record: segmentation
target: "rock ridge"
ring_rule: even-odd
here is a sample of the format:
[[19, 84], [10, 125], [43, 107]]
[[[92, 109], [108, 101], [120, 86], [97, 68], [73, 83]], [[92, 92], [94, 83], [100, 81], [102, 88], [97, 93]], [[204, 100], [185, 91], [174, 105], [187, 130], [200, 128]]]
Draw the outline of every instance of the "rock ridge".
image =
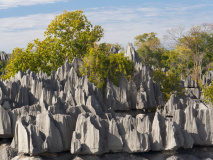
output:
[[[139, 57], [132, 44], [128, 44], [126, 54], [134, 63], [136, 70], [132, 81], [128, 82], [126, 78], [122, 76], [117, 87], [108, 80], [106, 87], [106, 91], [104, 95], [94, 84], [89, 82], [86, 76], [78, 77], [78, 69], [83, 62], [78, 58], [74, 58], [72, 63], [66, 62], [57, 71], [53, 71], [49, 77], [44, 73], [40, 72], [36, 74], [29, 70], [25, 72], [20, 71], [9, 81], [0, 80], [0, 138], [13, 138], [11, 145], [19, 154], [38, 155], [44, 153], [52, 153], [68, 151], [72, 154], [90, 154], [99, 155], [110, 152], [123, 152], [134, 153], [154, 151], [175, 150], [182, 148], [191, 148], [195, 145], [206, 146], [212, 146], [213, 144], [213, 108], [210, 108], [195, 96], [187, 96], [180, 98], [173, 94], [165, 105], [159, 86], [153, 82], [152, 77], [151, 69], [148, 65], [143, 65]], [[189, 77], [184, 83], [185, 88], [195, 88], [197, 87]], [[157, 110], [156, 112], [143, 112], [153, 108]], [[160, 106], [164, 106], [162, 109], [156, 108]], [[134, 114], [130, 113], [134, 110]]]

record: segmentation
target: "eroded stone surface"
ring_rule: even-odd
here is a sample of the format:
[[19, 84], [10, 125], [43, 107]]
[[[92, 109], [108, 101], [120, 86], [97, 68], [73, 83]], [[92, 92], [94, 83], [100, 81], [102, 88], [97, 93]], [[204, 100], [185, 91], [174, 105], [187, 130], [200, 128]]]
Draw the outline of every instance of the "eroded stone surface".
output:
[[[38, 155], [44, 153], [51, 153], [68, 151], [74, 154], [92, 154], [99, 155], [110, 152], [121, 152], [136, 153], [153, 151], [176, 150], [182, 148], [190, 148], [196, 145], [213, 146], [213, 109], [209, 107], [199, 99], [200, 93], [196, 83], [189, 77], [184, 81], [183, 86], [189, 91], [188, 96], [180, 98], [175, 95], [171, 96], [168, 102], [164, 105], [163, 97], [159, 86], [153, 82], [151, 69], [148, 65], [143, 65], [132, 44], [128, 44], [125, 55], [134, 61], [135, 71], [131, 81], [128, 81], [124, 76], [120, 78], [118, 86], [115, 86], [111, 81], [107, 81], [106, 89], [104, 95], [94, 84], [90, 83], [86, 76], [78, 77], [78, 70], [82, 64], [82, 60], [78, 58], [74, 58], [73, 63], [67, 62], [56, 71], [52, 71], [50, 76], [44, 73], [40, 72], [36, 74], [29, 70], [25, 72], [20, 71], [9, 81], [0, 80], [0, 137], [14, 137], [11, 146], [21, 154]], [[156, 109], [156, 107], [164, 107], [156, 112], [145, 113], [151, 109]], [[169, 157], [170, 159], [177, 157]]]

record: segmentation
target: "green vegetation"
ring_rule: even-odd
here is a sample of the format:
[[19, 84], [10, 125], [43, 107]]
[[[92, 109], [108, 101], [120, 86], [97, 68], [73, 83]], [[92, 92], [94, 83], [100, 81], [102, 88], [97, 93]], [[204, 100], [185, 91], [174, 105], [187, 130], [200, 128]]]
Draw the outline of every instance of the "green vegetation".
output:
[[143, 64], [149, 64], [150, 66], [155, 65], [157, 67], [162, 67], [161, 62], [161, 60], [162, 54], [164, 50], [161, 46], [161, 44], [159, 38], [156, 37], [156, 33], [152, 32], [150, 33], [145, 33], [141, 35], [139, 35], [135, 37], [135, 46], [138, 48], [137, 51], [141, 59]]
[[103, 34], [103, 29], [99, 26], [94, 26], [88, 21], [86, 17], [81, 10], [76, 10], [78, 11], [68, 12], [64, 11], [61, 15], [56, 16], [54, 20], [48, 25], [47, 29], [44, 34], [46, 38], [42, 41], [35, 39], [33, 43], [29, 43], [26, 49], [20, 48], [15, 48], [11, 56], [9, 63], [6, 68], [6, 75], [2, 78], [7, 79], [14, 75], [20, 70], [25, 71], [28, 69], [30, 69], [36, 73], [40, 71], [46, 72], [49, 76], [52, 70], [57, 70], [57, 68], [64, 64], [67, 59], [71, 62], [74, 57], [78, 57], [82, 58], [88, 52], [89, 48], [91, 48], [95, 42], [99, 41]]
[[213, 83], [209, 86], [205, 86], [205, 88], [203, 88], [204, 96], [205, 97], [204, 101], [212, 105], [213, 103]]
[[0, 75], [2, 75], [5, 70], [7, 62], [8, 61], [0, 61]]
[[80, 70], [80, 74], [85, 75], [87, 75], [89, 80], [90, 81], [96, 85], [99, 89], [103, 89], [106, 84], [107, 78], [112, 81], [115, 85], [118, 85], [119, 78], [124, 74], [130, 81], [131, 77], [131, 76], [134, 71], [134, 66], [132, 61], [128, 60], [127, 56], [126, 58], [123, 53], [113, 54], [109, 52], [108, 48], [109, 44], [104, 43], [99, 45], [95, 48], [90, 48], [90, 53], [83, 58], [84, 63], [82, 68]]
[[[124, 53], [114, 54], [109, 52], [112, 45], [107, 43], [97, 44], [103, 36], [103, 30], [100, 25], [93, 26], [88, 20], [81, 10], [70, 12], [65, 11], [60, 15], [56, 16], [54, 20], [49, 24], [44, 34], [44, 40], [35, 39], [33, 42], [28, 43], [26, 49], [18, 47], [14, 49], [9, 61], [0, 63], [1, 68], [0, 73], [2, 73], [6, 65], [6, 74], [1, 77], [5, 79], [8, 79], [20, 70], [25, 71], [29, 69], [37, 73], [40, 71], [46, 72], [49, 76], [52, 70], [57, 70], [68, 59], [70, 63], [74, 57], [82, 58], [84, 62], [83, 66], [80, 70], [80, 75], [87, 75], [89, 80], [98, 86], [98, 88], [103, 89], [106, 84], [107, 79], [113, 81], [115, 85], [118, 85], [118, 81], [121, 76], [124, 75], [130, 80], [134, 71], [133, 62], [124, 57]], [[169, 47], [174, 46], [169, 49], [163, 46], [160, 40], [155, 32], [141, 34], [135, 37], [135, 45], [142, 60], [143, 64], [153, 65], [158, 68], [165, 68], [168, 72], [163, 72], [159, 70], [153, 71], [153, 80], [161, 86], [161, 90], [166, 101], [169, 98], [171, 94], [175, 93], [180, 96], [183, 92], [179, 85], [180, 79], [185, 79], [189, 74], [198, 82], [203, 74], [212, 67], [213, 55], [213, 28], [209, 25], [200, 25], [185, 31], [180, 27], [178, 28], [173, 28], [167, 31], [165, 38], [170, 42]], [[212, 85], [203, 91], [206, 96], [206, 100], [212, 101]], [[113, 45], [119, 49], [123, 48], [117, 43]]]
[[[213, 28], [209, 25], [204, 25], [192, 27], [186, 31], [181, 27], [171, 28], [165, 35], [165, 39], [169, 41], [169, 45], [170, 49], [164, 47], [163, 48], [159, 38], [156, 37], [156, 33], [152, 32], [139, 35], [135, 37], [135, 44], [137, 48], [137, 51], [142, 59], [143, 64], [148, 64], [151, 66], [153, 65], [158, 68], [164, 68], [168, 70], [166, 73], [162, 72], [159, 70], [153, 72], [153, 76], [154, 80], [161, 86], [161, 90], [166, 101], [172, 93], [181, 94], [183, 92], [179, 86], [180, 79], [184, 79], [190, 74], [197, 83], [200, 81], [202, 75], [210, 68], [212, 68], [213, 52]], [[213, 93], [210, 86], [209, 89], [204, 90], [204, 95], [206, 95], [208, 100], [213, 100], [209, 98]]]
[[87, 75], [89, 80], [97, 85], [101, 90], [105, 85], [108, 78], [117, 85], [120, 77], [123, 73], [129, 80], [134, 70], [133, 62], [129, 60], [126, 56], [125, 58], [123, 53], [115, 54], [110, 53], [109, 51], [112, 45], [119, 49], [123, 48], [118, 44], [110, 44], [104, 43], [99, 45], [97, 43], [103, 35], [103, 29], [99, 26], [94, 26], [88, 21], [86, 17], [81, 10], [72, 12], [68, 12], [64, 11], [61, 15], [56, 16], [54, 20], [48, 25], [47, 29], [44, 34], [46, 38], [42, 41], [35, 39], [32, 43], [28, 43], [27, 49], [17, 47], [14, 49], [8, 64], [6, 67], [6, 75], [3, 76], [4, 79], [8, 79], [20, 70], [25, 71], [29, 69], [37, 73], [41, 70], [49, 75], [50, 75], [52, 70], [57, 70], [67, 59], [71, 62], [75, 56], [83, 59], [84, 63], [83, 68], [81, 68], [80, 73], [82, 75]]
[[169, 99], [171, 95], [171, 94], [175, 94], [179, 96], [179, 97], [183, 96], [184, 90], [181, 88], [180, 83], [180, 77], [178, 77], [175, 73], [171, 72], [164, 72], [159, 69], [157, 70], [153, 70], [152, 72], [153, 76], [153, 80], [160, 86], [160, 89], [164, 97], [164, 101], [167, 102]]

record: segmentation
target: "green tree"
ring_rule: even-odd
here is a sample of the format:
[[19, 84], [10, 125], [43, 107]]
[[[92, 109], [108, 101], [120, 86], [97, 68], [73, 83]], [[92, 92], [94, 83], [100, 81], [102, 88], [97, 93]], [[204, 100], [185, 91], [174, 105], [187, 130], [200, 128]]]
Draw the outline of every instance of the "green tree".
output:
[[213, 102], [213, 86], [211, 82], [210, 86], [207, 86], [203, 87], [203, 92], [205, 99], [204, 97], [204, 101], [212, 106]]
[[157, 83], [160, 87], [160, 89], [164, 97], [164, 101], [167, 102], [169, 99], [171, 95], [171, 94], [175, 94], [179, 96], [179, 97], [183, 96], [184, 91], [181, 87], [180, 82], [180, 77], [178, 77], [175, 73], [171, 72], [164, 72], [159, 69], [158, 70], [154, 70], [152, 71], [153, 77], [153, 81]]
[[159, 38], [156, 37], [156, 33], [152, 32], [150, 33], [145, 33], [141, 35], [136, 36], [135, 39], [135, 46], [138, 48], [137, 51], [142, 60], [143, 65], [144, 64], [148, 64], [152, 66], [153, 65], [157, 67], [161, 67], [161, 57], [164, 50], [161, 46], [161, 44]]
[[26, 71], [28, 68], [35, 72], [43, 71], [50, 75], [52, 70], [57, 70], [57, 68], [64, 64], [67, 59], [71, 62], [74, 57], [78, 57], [82, 58], [89, 50], [89, 48], [93, 47], [95, 42], [99, 41], [103, 34], [103, 30], [99, 25], [94, 26], [91, 24], [81, 10], [70, 12], [65, 11], [60, 15], [56, 16], [54, 20], [48, 25], [47, 29], [44, 34], [46, 38], [42, 41], [36, 39], [31, 43], [29, 43], [26, 49], [15, 48], [11, 56], [12, 57], [8, 65], [6, 71], [6, 75], [2, 78], [9, 78], [15, 75], [19, 70]]
[[130, 80], [132, 75], [134, 71], [134, 67], [133, 62], [126, 57], [125, 57], [123, 53], [114, 54], [110, 53], [109, 54], [108, 46], [104, 43], [99, 45], [99, 46], [95, 48], [91, 48], [89, 54], [83, 58], [84, 63], [82, 67], [81, 69], [80, 67], [80, 74], [83, 75], [87, 75], [88, 78], [90, 82], [94, 83], [98, 88], [103, 90], [106, 84], [107, 79], [111, 80], [115, 85], [118, 85], [119, 79], [122, 75], [123, 74]]
[[10, 60], [9, 60], [7, 65], [6, 68], [6, 74], [4, 75], [3, 76], [4, 79], [11, 78], [9, 77], [16, 75], [14, 74], [21, 70], [25, 70], [26, 71], [28, 69], [30, 61], [29, 56], [27, 53], [28, 52], [25, 52], [23, 48], [18, 48], [18, 47], [14, 49], [12, 54], [11, 55]]
[[180, 46], [174, 50], [168, 51], [170, 50], [165, 50], [163, 53], [161, 58], [162, 60], [161, 62], [163, 67], [172, 72], [177, 76], [180, 76], [182, 80], [185, 76], [186, 78], [190, 72], [190, 68], [191, 69], [193, 65], [193, 61], [190, 55], [192, 53], [187, 50], [186, 50]]
[[199, 26], [194, 26], [189, 30], [184, 32], [183, 28], [172, 29], [167, 32], [167, 37], [170, 37], [170, 39], [176, 42], [176, 48], [183, 48], [181, 49], [187, 56], [187, 71], [189, 68], [188, 69], [189, 60], [191, 59], [193, 63], [194, 76], [196, 81], [198, 82], [199, 76], [200, 74], [200, 77], [202, 73], [205, 68], [203, 68], [203, 66], [209, 64], [207, 63], [211, 63], [212, 54], [213, 32], [212, 28], [207, 25], [203, 25]]
[[7, 62], [8, 61], [0, 61], [0, 75], [2, 75], [5, 70]]
[[103, 30], [100, 25], [93, 26], [88, 20], [81, 10], [76, 10], [78, 11], [70, 12], [64, 11], [63, 14], [56, 16], [54, 20], [49, 24], [45, 33], [45, 36], [50, 39], [47, 39], [47, 42], [53, 38], [58, 41], [58, 42], [61, 46], [59, 51], [63, 53], [66, 59], [70, 61], [75, 57], [78, 57], [83, 58], [89, 47], [93, 46], [93, 43], [100, 40], [103, 35]]

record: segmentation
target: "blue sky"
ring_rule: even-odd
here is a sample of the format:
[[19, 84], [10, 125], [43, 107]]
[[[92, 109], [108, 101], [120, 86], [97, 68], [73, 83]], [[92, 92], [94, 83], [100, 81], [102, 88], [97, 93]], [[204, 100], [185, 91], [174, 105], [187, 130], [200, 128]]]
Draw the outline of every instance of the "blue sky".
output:
[[29, 42], [36, 38], [43, 39], [43, 34], [47, 26], [56, 15], [60, 14], [64, 10], [71, 11], [80, 9], [84, 11], [89, 20], [95, 25], [101, 25], [104, 29], [104, 37], [101, 42], [115, 43], [116, 42], [123, 45], [125, 47], [128, 42], [134, 42], [134, 37], [140, 34], [152, 32], [152, 31], [157, 33], [159, 38], [162, 38], [167, 29], [180, 25], [188, 28], [193, 25], [200, 25], [203, 23], [213, 23], [213, 0], [0, 0], [0, 50], [11, 53], [14, 47], [26, 48], [28, 42]]

